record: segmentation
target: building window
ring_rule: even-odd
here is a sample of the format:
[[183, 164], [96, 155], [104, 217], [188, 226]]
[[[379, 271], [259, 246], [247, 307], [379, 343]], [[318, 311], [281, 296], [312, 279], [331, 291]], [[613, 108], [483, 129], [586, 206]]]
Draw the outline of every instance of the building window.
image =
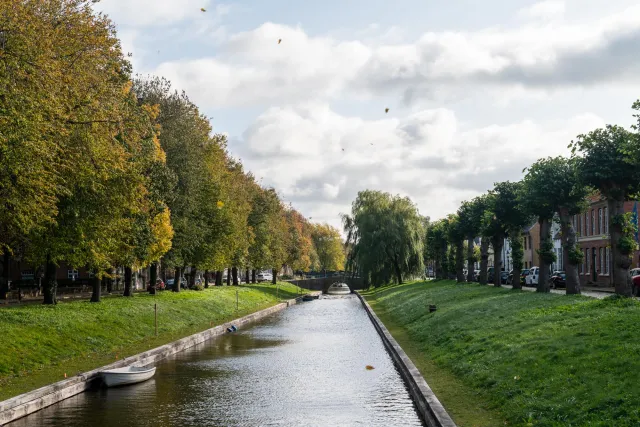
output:
[[585, 266], [585, 259], [587, 259], [583, 257], [582, 263], [580, 265], [580, 269], [579, 267], [580, 273], [580, 274], [584, 274]]
[[604, 226], [605, 234], [608, 234], [608, 227], [609, 223], [608, 216], [608, 208], [606, 207], [604, 207]]
[[585, 213], [584, 216], [584, 231], [583, 235], [587, 236], [588, 235], [589, 227], [589, 217], [588, 213]]
[[576, 215], [576, 227], [575, 229], [579, 236], [582, 235], [582, 216], [580, 215]]
[[68, 279], [73, 280], [79, 279], [78, 278], [78, 270], [68, 270]]
[[600, 266], [599, 270], [599, 274], [604, 274], [605, 270], [604, 263], [603, 250], [602, 246], [598, 251], [599, 263]]
[[585, 270], [585, 275], [589, 275], [591, 268], [591, 264], [590, 259], [591, 251], [588, 247], [585, 252], [586, 265]]
[[598, 210], [599, 222], [598, 234], [602, 234], [604, 233], [603, 222], [603, 215], [602, 208], [599, 208]]
[[593, 208], [591, 211], [591, 235], [596, 235], [596, 224], [595, 215], [595, 211]]
[[610, 247], [606, 247], [605, 250], [606, 257], [605, 270], [604, 270], [606, 275], [610, 274], [609, 273], [610, 265]]

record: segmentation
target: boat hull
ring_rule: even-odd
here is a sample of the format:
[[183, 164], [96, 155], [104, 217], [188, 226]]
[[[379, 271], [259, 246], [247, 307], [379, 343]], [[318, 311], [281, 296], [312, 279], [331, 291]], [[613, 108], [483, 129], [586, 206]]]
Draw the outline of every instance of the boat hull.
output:
[[131, 369], [125, 368], [106, 371], [101, 371], [101, 376], [104, 384], [108, 387], [114, 387], [138, 383], [148, 380], [154, 376], [156, 369], [155, 367], [147, 369], [137, 368]]

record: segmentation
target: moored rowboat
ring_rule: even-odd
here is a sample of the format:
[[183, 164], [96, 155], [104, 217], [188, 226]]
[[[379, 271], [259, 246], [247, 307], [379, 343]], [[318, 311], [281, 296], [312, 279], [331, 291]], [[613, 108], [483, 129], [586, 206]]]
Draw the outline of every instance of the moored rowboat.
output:
[[130, 366], [122, 368], [101, 371], [100, 374], [104, 383], [108, 387], [112, 387], [142, 382], [151, 378], [155, 373], [156, 369], [155, 367], [147, 368]]

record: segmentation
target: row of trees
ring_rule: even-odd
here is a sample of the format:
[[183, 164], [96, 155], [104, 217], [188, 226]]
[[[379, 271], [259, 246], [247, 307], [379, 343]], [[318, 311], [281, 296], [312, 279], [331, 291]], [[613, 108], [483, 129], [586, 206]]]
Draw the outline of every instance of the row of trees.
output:
[[[479, 283], [487, 284], [489, 247], [493, 248], [495, 267], [494, 284], [501, 286], [500, 266], [504, 240], [508, 239], [512, 249], [514, 288], [521, 287], [519, 279], [523, 264], [523, 228], [537, 221], [540, 225], [540, 270], [538, 292], [549, 292], [550, 265], [556, 260], [550, 232], [553, 220], [560, 224], [568, 294], [581, 293], [578, 268], [584, 257], [576, 243], [578, 231], [574, 229], [573, 218], [587, 209], [587, 196], [599, 193], [607, 199], [613, 275], [616, 293], [626, 296], [633, 294], [628, 271], [631, 265], [631, 257], [637, 246], [634, 236], [636, 228], [629, 213], [624, 213], [624, 202], [640, 194], [640, 113], [633, 116], [639, 121], [629, 130], [620, 126], [610, 125], [579, 136], [570, 143], [571, 157], [542, 158], [525, 170], [526, 174], [520, 182], [497, 182], [491, 191], [472, 200], [463, 202], [457, 212], [437, 221], [430, 222], [428, 217], [421, 217], [417, 209], [409, 199], [374, 191], [361, 191], [353, 203], [351, 215], [342, 215], [348, 250], [348, 268], [358, 272], [375, 286], [394, 280], [399, 283], [408, 275], [422, 275], [425, 261], [434, 264], [438, 278], [453, 273], [459, 282], [472, 281], [475, 262], [480, 261]], [[640, 112], [640, 102], [636, 102], [632, 109]], [[481, 238], [479, 247], [474, 246], [477, 237]], [[465, 262], [468, 274], [464, 277]]]
[[[612, 277], [617, 295], [632, 296], [632, 289], [628, 272], [631, 265], [631, 258], [637, 246], [634, 236], [636, 228], [629, 213], [624, 213], [624, 201], [637, 197], [640, 190], [640, 136], [637, 123], [630, 131], [620, 126], [610, 125], [579, 136], [569, 145], [572, 153], [570, 158], [560, 157], [540, 159], [527, 169], [524, 178], [518, 182], [499, 182], [489, 192], [470, 201], [463, 202], [457, 212], [429, 225], [427, 232], [425, 257], [434, 263], [441, 276], [448, 272], [455, 273], [459, 282], [472, 280], [474, 262], [480, 259], [480, 283], [487, 283], [487, 264], [489, 244], [493, 247], [496, 271], [502, 263], [501, 256], [504, 239], [508, 239], [512, 248], [513, 278], [519, 278], [523, 265], [522, 228], [536, 220], [540, 226], [540, 247], [538, 251], [540, 262], [540, 272], [537, 291], [549, 292], [550, 265], [556, 260], [550, 233], [552, 221], [557, 221], [560, 225], [568, 294], [581, 293], [578, 268], [585, 256], [576, 244], [578, 231], [574, 229], [573, 216], [584, 212], [587, 207], [587, 196], [600, 193], [607, 201], [612, 260]], [[466, 260], [469, 277], [463, 278], [463, 264]], [[481, 237], [479, 252], [474, 247], [475, 237]], [[500, 274], [496, 272], [493, 283], [500, 287]], [[514, 279], [513, 287], [520, 288], [520, 280]], [[636, 111], [640, 110], [640, 103], [636, 102], [633, 107]]]
[[16, 256], [43, 267], [45, 304], [56, 304], [55, 266], [62, 261], [74, 267], [85, 266], [95, 273], [92, 301], [100, 301], [101, 278], [114, 276], [117, 265], [125, 268], [125, 295], [132, 295], [132, 270], [150, 267], [150, 283], [155, 283], [158, 263], [175, 270], [176, 283], [172, 290], [180, 292], [180, 279], [186, 267], [216, 273], [216, 284], [222, 285], [222, 270], [230, 267], [236, 285], [238, 268], [252, 269], [273, 268], [274, 278], [283, 265], [298, 271], [330, 266], [335, 244], [326, 234], [340, 235], [329, 226], [312, 224], [290, 206], [285, 206], [274, 189], [264, 188], [228, 154], [225, 135], [213, 133], [209, 121], [184, 93], [175, 92], [167, 80], [156, 77], [133, 77], [130, 63], [122, 52], [113, 23], [104, 15], [94, 13], [88, 0], [9, 0], [0, 6], [0, 217], [0, 251], [4, 266], [0, 284], [0, 298], [7, 298], [9, 257]]

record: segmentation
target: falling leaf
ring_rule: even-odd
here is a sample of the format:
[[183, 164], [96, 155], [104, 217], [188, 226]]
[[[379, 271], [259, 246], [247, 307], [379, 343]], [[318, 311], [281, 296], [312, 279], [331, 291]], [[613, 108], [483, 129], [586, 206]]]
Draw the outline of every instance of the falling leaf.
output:
[[206, 12], [206, 9], [204, 8], [199, 9], [202, 11], [200, 12]]
[[223, 207], [224, 206], [224, 202], [220, 201], [218, 201], [217, 204], [217, 206], [219, 209]]
[[278, 42], [278, 44], [280, 44], [282, 40], [283, 39], [279, 39]]
[[389, 112], [389, 108], [385, 108], [385, 113], [388, 113]]
[[366, 369], [369, 370], [371, 370], [376, 369], [374, 367], [370, 365], [366, 365]]

